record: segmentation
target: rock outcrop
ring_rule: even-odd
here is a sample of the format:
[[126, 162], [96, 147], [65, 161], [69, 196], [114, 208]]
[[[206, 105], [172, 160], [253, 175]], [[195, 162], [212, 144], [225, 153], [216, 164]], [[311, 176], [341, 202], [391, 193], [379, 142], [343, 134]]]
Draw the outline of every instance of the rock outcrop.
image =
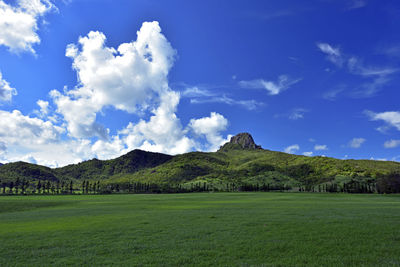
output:
[[239, 133], [231, 138], [230, 142], [227, 143], [222, 146], [221, 147], [219, 151], [224, 151], [232, 149], [247, 149], [251, 150], [256, 149], [262, 149], [261, 146], [255, 144], [255, 143], [252, 137], [249, 133]]

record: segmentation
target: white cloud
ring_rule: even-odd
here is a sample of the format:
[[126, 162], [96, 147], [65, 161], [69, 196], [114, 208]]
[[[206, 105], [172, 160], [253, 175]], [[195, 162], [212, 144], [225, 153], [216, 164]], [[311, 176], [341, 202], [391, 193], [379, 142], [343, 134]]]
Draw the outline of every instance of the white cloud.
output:
[[[375, 113], [371, 111], [365, 111], [365, 113], [369, 116], [370, 120], [377, 121], [377, 120], [381, 120], [385, 122], [387, 127], [394, 127], [398, 130], [400, 131], [400, 112], [396, 111], [390, 111], [379, 113]], [[382, 129], [381, 126], [380, 129]]]
[[38, 105], [40, 109], [37, 113], [40, 117], [44, 117], [48, 115], [49, 113], [49, 102], [47, 101], [42, 100], [38, 100], [37, 102], [37, 106]]
[[376, 76], [381, 77], [385, 77], [389, 75], [393, 74], [399, 71], [397, 68], [389, 67], [387, 67], [365, 66], [361, 60], [358, 58], [353, 56], [348, 59], [348, 68], [351, 73], [354, 74], [367, 77], [372, 77]]
[[295, 108], [297, 109], [293, 109], [292, 111], [289, 115], [289, 119], [294, 120], [303, 119], [304, 117], [304, 115], [307, 111], [308, 113], [308, 110], [301, 108]]
[[391, 139], [391, 140], [385, 142], [384, 145], [385, 148], [395, 148], [399, 146], [400, 146], [400, 140], [395, 140]]
[[254, 110], [264, 105], [264, 103], [259, 102], [253, 99], [249, 100], [237, 100], [227, 96], [225, 94], [221, 95], [210, 91], [210, 90], [196, 86], [191, 87], [186, 87], [181, 93], [182, 97], [191, 98], [190, 101], [191, 104], [217, 103], [227, 104], [233, 106], [233, 105], [240, 106], [246, 109], [250, 110]]
[[[189, 137], [188, 129], [183, 127], [180, 120], [176, 115], [177, 107], [180, 100], [180, 94], [170, 89], [168, 83], [168, 74], [174, 62], [176, 52], [162, 33], [158, 22], [145, 22], [137, 33], [137, 41], [122, 44], [116, 49], [105, 46], [106, 37], [100, 32], [91, 32], [85, 37], [79, 38], [79, 45], [69, 44], [65, 54], [73, 59], [73, 68], [77, 71], [80, 84], [71, 90], [62, 93], [52, 90], [51, 95], [57, 107], [57, 111], [61, 114], [66, 121], [69, 135], [76, 138], [88, 138], [95, 136], [102, 138], [93, 145], [93, 152], [98, 156], [106, 158], [112, 155], [119, 155], [123, 151], [139, 148], [144, 150], [174, 154], [183, 153], [199, 147], [198, 141]], [[110, 106], [116, 109], [140, 115], [145, 110], [150, 110], [152, 114], [148, 120], [142, 119], [137, 124], [131, 123], [115, 136], [109, 137], [108, 130], [96, 122], [97, 113]], [[217, 121], [221, 126], [200, 134], [204, 135], [208, 143], [205, 149], [210, 150], [219, 144], [220, 139], [225, 140], [218, 132], [226, 130], [227, 121], [222, 115], [212, 112], [209, 118], [203, 118], [198, 120]], [[209, 92], [195, 87], [185, 89], [182, 95], [187, 96], [209, 96]], [[196, 120], [192, 119], [189, 129]]]
[[357, 148], [361, 147], [361, 145], [367, 140], [364, 138], [354, 138], [349, 142], [349, 146], [352, 148]]
[[272, 81], [268, 81], [263, 79], [248, 80], [248, 81], [243, 80], [239, 82], [239, 84], [242, 88], [257, 89], [264, 89], [268, 91], [270, 95], [277, 95], [281, 92], [288, 89], [288, 88], [302, 80], [300, 79], [293, 79], [286, 75], [281, 75], [276, 82]]
[[[8, 162], [22, 160], [32, 162], [33, 157], [37, 163], [52, 166], [74, 162], [77, 157], [75, 151], [76, 145], [72, 146], [71, 144], [65, 142], [61, 142], [65, 129], [59, 126], [54, 125], [52, 122], [27, 116], [16, 110], [9, 112], [0, 110], [0, 141], [2, 153], [2, 160]], [[31, 156], [29, 161], [27, 155]], [[65, 151], [68, 149], [68, 153]]]
[[127, 145], [129, 149], [138, 148], [150, 151], [167, 153], [170, 154], [176, 154], [190, 151], [195, 145], [194, 141], [187, 137], [179, 119], [175, 113], [179, 100], [179, 94], [172, 91], [162, 96], [161, 104], [157, 109], [153, 110], [153, 116], [151, 116], [149, 121], [142, 120], [135, 125], [131, 122], [120, 134]]
[[328, 149], [327, 145], [315, 145], [314, 148], [314, 150], [319, 151], [324, 150], [328, 150]]
[[63, 94], [57, 91], [52, 91], [51, 94], [57, 106], [57, 112], [61, 113], [67, 122], [70, 136], [81, 138], [95, 135], [103, 138], [107, 138], [107, 130], [96, 122], [96, 114], [108, 106], [131, 113], [154, 107], [163, 95], [169, 93], [167, 76], [173, 64], [176, 52], [161, 32], [158, 22], [145, 22], [137, 33], [137, 40], [130, 43], [123, 43], [116, 49], [105, 46], [106, 37], [100, 32], [91, 32], [85, 37], [78, 38], [80, 46], [73, 44], [67, 45], [66, 56], [73, 58], [73, 68], [77, 71], [79, 83], [77, 87]]
[[[335, 48], [329, 44], [325, 43], [317, 43], [318, 48], [327, 55], [327, 59], [340, 68], [345, 65], [347, 68], [348, 72], [354, 75], [360, 76], [365, 80], [352, 92], [349, 95], [356, 98], [364, 98], [373, 96], [387, 84], [391, 81], [390, 76], [400, 71], [398, 70], [400, 69], [386, 66], [366, 66], [360, 58], [353, 56], [343, 55], [339, 49], [340, 48]], [[334, 100], [338, 94], [344, 90], [343, 86], [336, 89], [326, 92], [323, 97], [330, 100]]]
[[32, 46], [41, 42], [37, 33], [38, 29], [38, 20], [50, 11], [56, 9], [54, 5], [49, 0], [17, 0], [17, 5], [13, 6], [5, 3], [3, 0], [0, 0], [0, 44], [8, 47], [11, 52], [19, 53], [25, 51], [35, 53], [35, 52]]
[[299, 145], [298, 144], [294, 144], [294, 145], [289, 146], [284, 149], [285, 154], [286, 153], [293, 154], [300, 149]]
[[208, 97], [213, 96], [215, 95], [208, 90], [200, 88], [196, 86], [192, 86], [194, 87], [188, 87], [183, 91], [182, 91], [181, 95], [184, 97]]
[[234, 105], [241, 106], [246, 109], [250, 110], [254, 110], [263, 105], [264, 104], [255, 100], [236, 100], [226, 96], [227, 95], [223, 95], [221, 96], [215, 96], [207, 98], [195, 98], [190, 100], [190, 103], [194, 104], [213, 103], [221, 103], [229, 105]]
[[204, 135], [207, 140], [209, 145], [206, 149], [208, 151], [216, 151], [220, 146], [229, 141], [230, 137], [224, 138], [219, 133], [227, 129], [228, 123], [227, 119], [221, 115], [212, 111], [210, 115], [211, 116], [198, 119], [192, 119], [189, 124], [189, 128], [197, 135]]
[[38, 163], [36, 159], [35, 159], [33, 155], [29, 154], [24, 156], [21, 158], [21, 161], [27, 162], [29, 163], [36, 164]]
[[400, 44], [394, 44], [384, 47], [380, 47], [378, 51], [376, 52], [379, 54], [383, 54], [391, 58], [399, 58], [400, 56]]
[[385, 158], [377, 158], [371, 157], [370, 160], [383, 161], [387, 161], [387, 159]]
[[311, 151], [309, 152], [303, 152], [303, 155], [306, 156], [307, 156], [311, 157], [313, 154], [313, 152]]
[[376, 94], [380, 90], [387, 84], [391, 81], [390, 76], [396, 73], [400, 70], [392, 67], [385, 67], [367, 66], [359, 59], [353, 56], [348, 59], [348, 68], [350, 73], [361, 76], [366, 79], [368, 79], [367, 81], [362, 83], [359, 89], [353, 92], [353, 96], [358, 97], [370, 97]]
[[7, 102], [12, 100], [12, 96], [17, 94], [17, 92], [15, 88], [12, 88], [8, 82], [2, 78], [2, 74], [0, 71], [0, 102], [3, 101], [7, 101]]
[[[68, 45], [66, 55], [73, 59], [73, 68], [77, 73], [79, 84], [71, 90], [64, 88], [63, 92], [52, 90], [50, 95], [56, 107], [56, 114], [52, 113], [51, 103], [41, 100], [37, 101], [40, 110], [34, 113], [40, 118], [33, 118], [23, 115], [18, 111], [8, 112], [0, 111], [0, 141], [8, 145], [5, 149], [6, 157], [1, 157], [6, 161], [20, 160], [25, 155], [29, 155], [29, 159], [48, 166], [61, 166], [95, 157], [102, 159], [113, 158], [138, 148], [143, 150], [174, 154], [188, 152], [194, 149], [212, 151], [217, 149], [221, 144], [230, 139], [222, 136], [221, 132], [226, 130], [229, 121], [220, 114], [212, 112], [208, 118], [192, 119], [185, 128], [176, 114], [181, 95], [168, 86], [168, 73], [173, 64], [176, 52], [164, 36], [157, 22], [145, 22], [138, 32], [136, 41], [122, 44], [116, 49], [105, 46], [105, 36], [99, 32], [91, 32], [85, 37], [79, 38], [79, 45]], [[141, 119], [136, 123], [132, 122], [111, 137], [107, 129], [96, 121], [97, 114], [109, 107], [138, 115]]]
[[322, 96], [324, 99], [331, 100], [331, 101], [335, 100], [338, 96], [340, 94], [345, 90], [345, 86], [344, 85], [340, 85], [340, 86], [332, 90], [324, 92]]
[[42, 120], [37, 118], [33, 118], [23, 115], [20, 111], [16, 110], [9, 112], [0, 110], [0, 136], [1, 140], [9, 145], [16, 143], [21, 143], [25, 142], [29, 143], [42, 144], [57, 141], [62, 133], [65, 131], [62, 127], [54, 126], [51, 122]]
[[276, 114], [274, 116], [275, 118], [279, 118], [282, 117], [287, 118], [291, 120], [295, 120], [302, 119], [304, 118], [304, 114], [308, 112], [309, 112], [309, 110], [302, 108], [295, 108], [290, 111], [286, 113]]
[[336, 47], [336, 48], [327, 43], [317, 43], [317, 47], [324, 53], [327, 55], [327, 59], [336, 65], [340, 67], [343, 65], [344, 61], [343, 57], [339, 48]]

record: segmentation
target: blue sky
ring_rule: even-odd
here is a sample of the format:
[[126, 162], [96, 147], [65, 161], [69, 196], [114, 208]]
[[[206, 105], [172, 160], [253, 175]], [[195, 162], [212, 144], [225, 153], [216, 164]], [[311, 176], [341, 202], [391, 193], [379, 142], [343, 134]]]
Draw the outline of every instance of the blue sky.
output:
[[107, 159], [116, 157], [136, 148], [173, 154], [195, 151], [214, 151], [234, 134], [248, 131], [263, 148], [310, 156], [322, 155], [340, 158], [400, 160], [400, 109], [399, 104], [400, 64], [400, 3], [396, 1], [361, 0], [267, 1], [139, 1], [79, 0], [61, 1], [39, 0], [0, 1], [0, 162], [25, 161], [56, 167], [93, 158]]

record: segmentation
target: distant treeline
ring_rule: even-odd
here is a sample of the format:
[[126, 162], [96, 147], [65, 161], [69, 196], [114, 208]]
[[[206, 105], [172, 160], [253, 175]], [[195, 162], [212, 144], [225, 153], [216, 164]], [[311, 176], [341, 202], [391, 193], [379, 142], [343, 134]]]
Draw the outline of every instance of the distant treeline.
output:
[[287, 192], [325, 192], [336, 193], [340, 192], [345, 193], [400, 193], [400, 173], [390, 173], [379, 178], [374, 182], [365, 182], [353, 181], [341, 184], [329, 182], [323, 184], [294, 186], [282, 184], [268, 184], [232, 182], [216, 184], [207, 182], [193, 182], [182, 184], [160, 184], [132, 182], [115, 183], [85, 180], [79, 184], [75, 182], [71, 181], [27, 180], [25, 179], [8, 182], [0, 182], [0, 193], [4, 195], [35, 194], [102, 194], [125, 193], [179, 193], [202, 192], [255, 192], [259, 191], [266, 192], [274, 191]]

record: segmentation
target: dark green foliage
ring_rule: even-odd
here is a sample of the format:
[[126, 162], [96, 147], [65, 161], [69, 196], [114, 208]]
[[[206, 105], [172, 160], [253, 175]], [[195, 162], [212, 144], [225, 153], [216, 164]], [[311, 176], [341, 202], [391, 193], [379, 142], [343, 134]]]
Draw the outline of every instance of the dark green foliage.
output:
[[400, 193], [400, 172], [392, 172], [390, 173], [385, 175], [378, 178], [377, 181], [377, 189], [379, 193]]
[[202, 191], [238, 191], [242, 190], [257, 191], [266, 191], [259, 189], [264, 185], [268, 185], [270, 189], [315, 192], [345, 192], [352, 193], [397, 192], [396, 178], [389, 178], [389, 173], [400, 173], [400, 163], [365, 160], [341, 160], [324, 157], [307, 157], [260, 149], [242, 148], [240, 144], [228, 143], [217, 152], [213, 153], [194, 152], [173, 156], [136, 150], [115, 159], [103, 161], [95, 159], [76, 164], [54, 169], [32, 164], [20, 162], [6, 164], [0, 167], [0, 180], [3, 194], [24, 194], [28, 193], [43, 194], [69, 194], [80, 193], [89, 194], [101, 192], [136, 192], [132, 187], [135, 183], [151, 185], [153, 190], [143, 190], [140, 192], [179, 192], [196, 188], [198, 183], [205, 183], [207, 190]]
[[159, 153], [146, 152], [141, 150], [134, 150], [116, 159], [103, 161], [96, 159], [94, 159], [77, 164], [69, 165], [58, 169], [54, 169], [54, 173], [59, 177], [66, 179], [76, 179], [80, 180], [91, 179], [106, 179], [113, 175], [132, 173], [142, 169], [154, 167], [163, 163], [164, 163], [172, 158], [172, 156]]
[[47, 180], [56, 181], [57, 177], [54, 175], [54, 171], [50, 168], [38, 165], [28, 163], [24, 162], [17, 162], [13, 163], [10, 163], [0, 166], [0, 179], [3, 181], [16, 181], [23, 178], [31, 180], [34, 179]]

